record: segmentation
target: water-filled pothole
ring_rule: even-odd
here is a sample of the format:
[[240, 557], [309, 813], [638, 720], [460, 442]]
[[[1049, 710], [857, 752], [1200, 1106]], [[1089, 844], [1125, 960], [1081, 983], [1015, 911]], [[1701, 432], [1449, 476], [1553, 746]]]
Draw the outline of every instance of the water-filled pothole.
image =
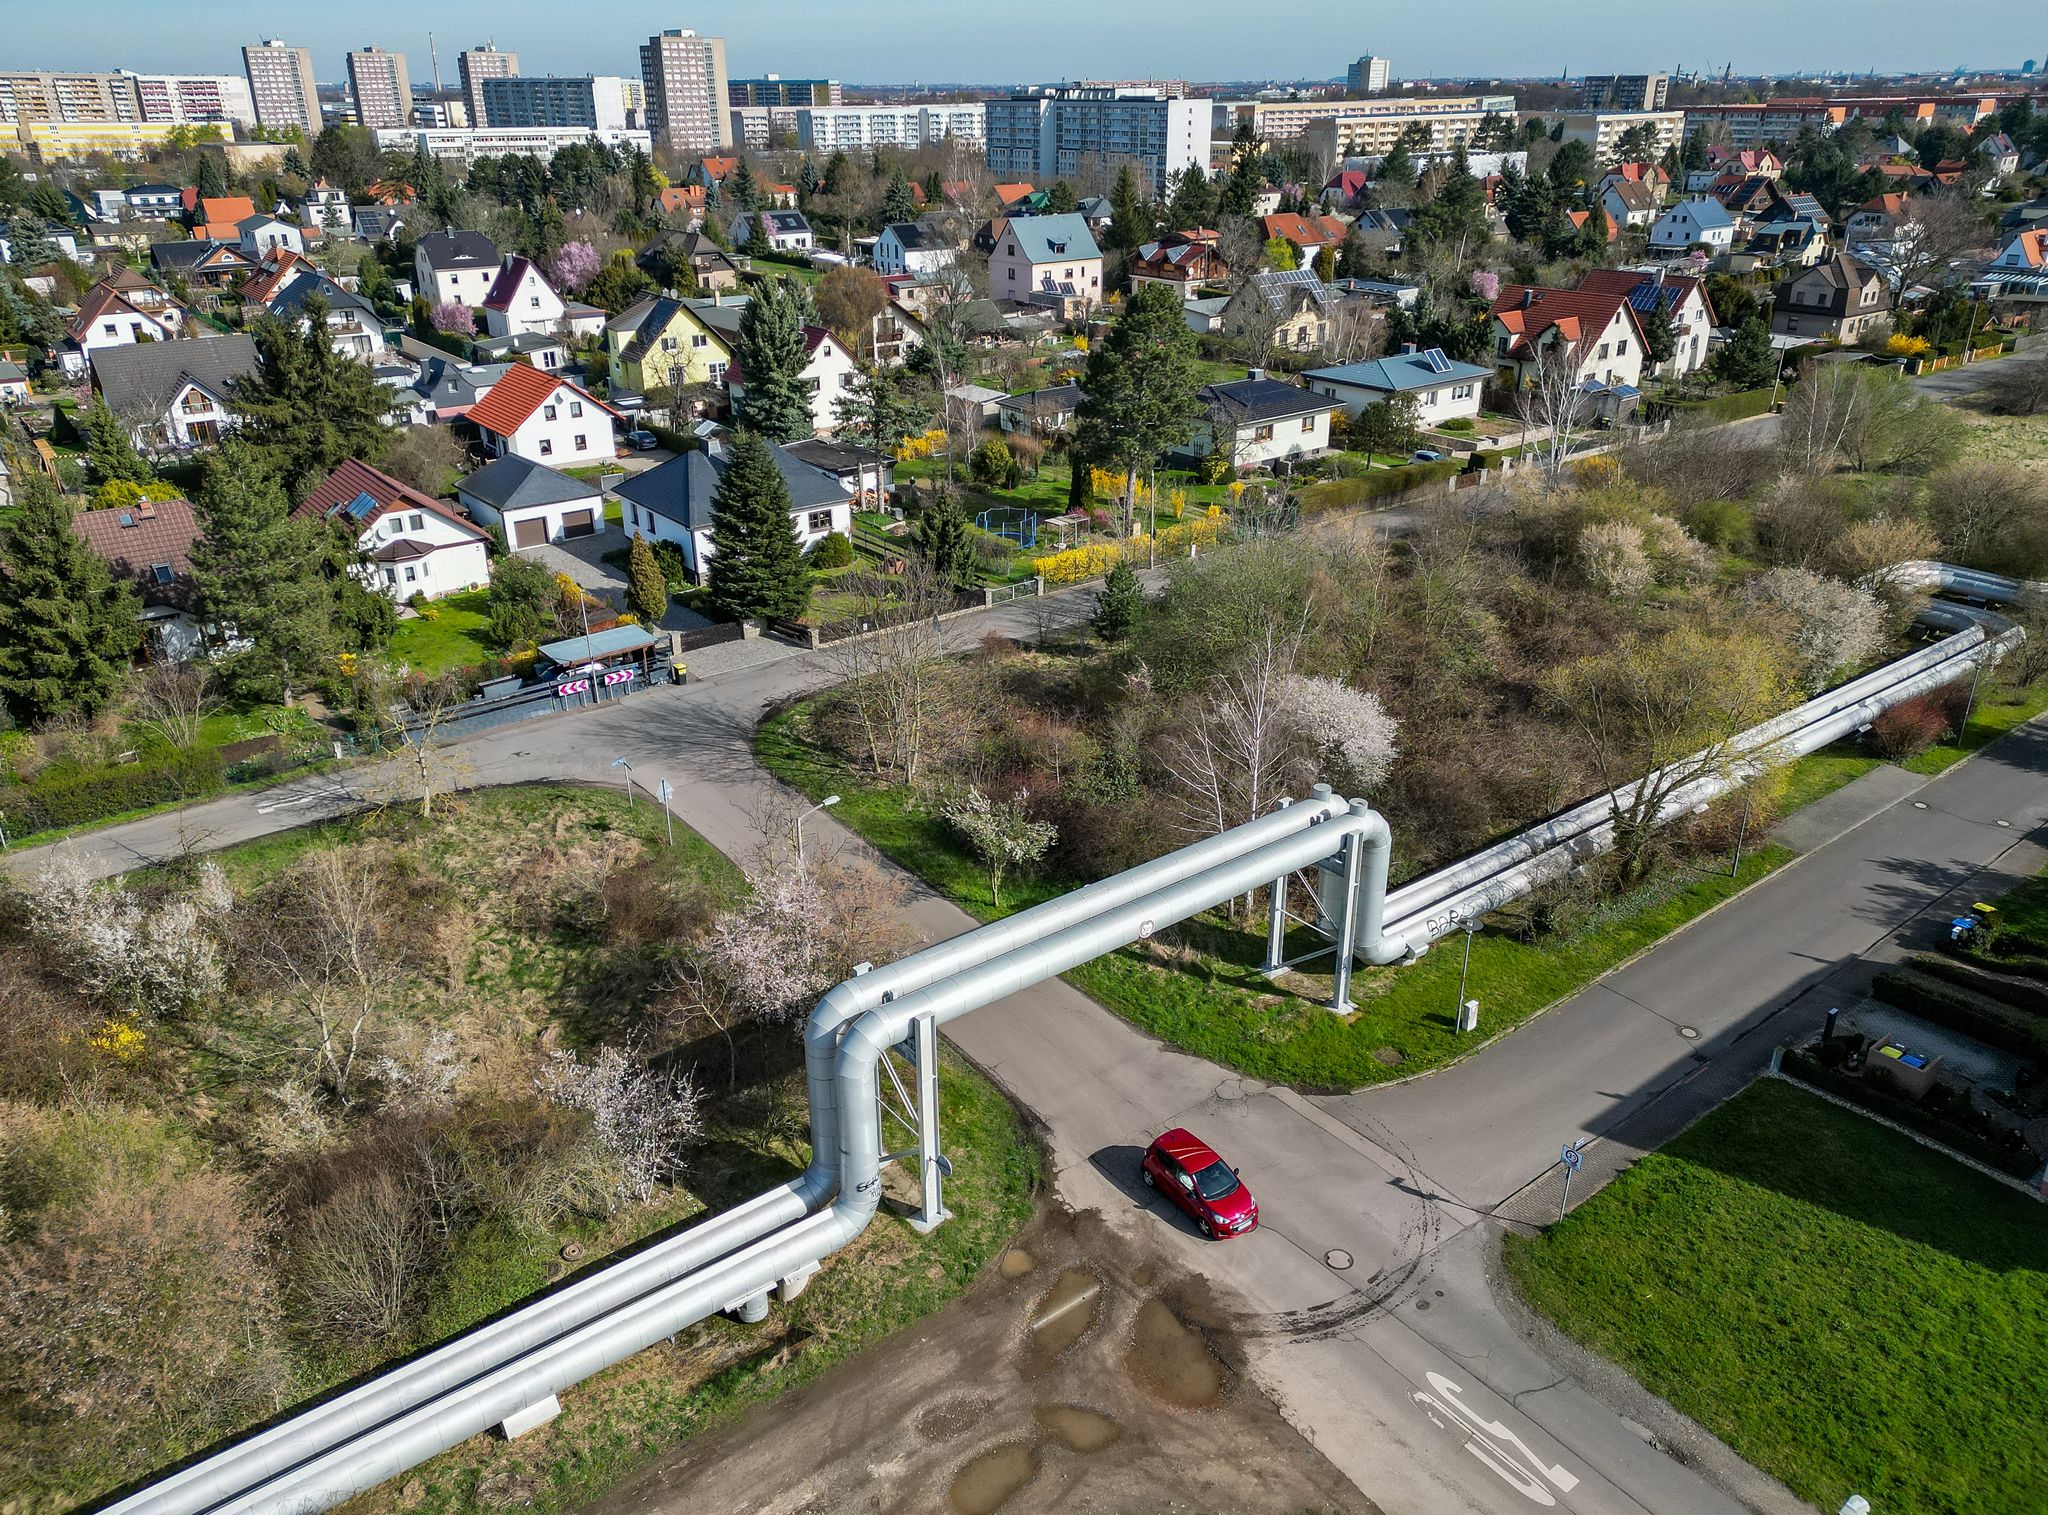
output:
[[999, 1272], [1005, 1279], [1017, 1279], [1029, 1274], [1037, 1265], [1036, 1260], [1031, 1253], [1021, 1248], [1013, 1247], [1005, 1252], [999, 1263]]
[[992, 1515], [1035, 1478], [1039, 1461], [1036, 1449], [1029, 1442], [1012, 1442], [995, 1447], [969, 1460], [954, 1477], [949, 1492], [950, 1506], [958, 1515]]
[[1097, 1318], [1101, 1305], [1101, 1282], [1090, 1269], [1076, 1267], [1065, 1269], [1034, 1310], [1029, 1323], [1030, 1353], [1035, 1367], [1042, 1370], [1087, 1333]]
[[1219, 1403], [1225, 1383], [1223, 1366], [1211, 1355], [1199, 1331], [1181, 1322], [1163, 1302], [1153, 1298], [1141, 1306], [1136, 1319], [1134, 1344], [1126, 1358], [1126, 1367], [1160, 1399], [1179, 1408], [1200, 1409]]
[[1092, 1453], [1109, 1446], [1122, 1436], [1122, 1427], [1113, 1419], [1096, 1411], [1076, 1406], [1040, 1406], [1034, 1412], [1035, 1420], [1070, 1450], [1079, 1453]]

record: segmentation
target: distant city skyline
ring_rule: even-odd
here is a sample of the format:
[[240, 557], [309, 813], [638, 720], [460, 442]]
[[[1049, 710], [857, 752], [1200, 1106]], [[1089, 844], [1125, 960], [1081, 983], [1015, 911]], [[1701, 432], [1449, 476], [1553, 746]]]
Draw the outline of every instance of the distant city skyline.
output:
[[[1395, 77], [1534, 77], [1672, 69], [1759, 74], [2015, 68], [2048, 47], [2048, 28], [2030, 55], [2017, 0], [1958, 0], [1941, 10], [1939, 36], [1930, 33], [1926, 6], [1899, 0], [1727, 0], [1712, 11], [1712, 25], [1636, 26], [1619, 35], [1610, 5], [1564, 0], [1534, 6], [1487, 0], [1460, 6], [1454, 28], [1436, 6], [1375, 9], [1346, 26], [1246, 25], [1244, 0], [1181, 0], [1171, 29], [1160, 29], [1151, 11], [1058, 1], [1035, 8], [1029, 29], [993, 31], [986, 12], [943, 0], [749, 0], [723, 7], [679, 5], [675, 0], [617, 0], [595, 11], [536, 0], [448, 0], [428, 9], [373, 0], [340, 13], [277, 6], [274, 0], [218, 0], [199, 10], [171, 11], [158, 0], [7, 0], [8, 37], [0, 69], [135, 69], [160, 72], [237, 73], [243, 46], [273, 35], [310, 50], [321, 83], [341, 83], [346, 52], [371, 44], [407, 54], [415, 90], [433, 82], [425, 16], [432, 18], [444, 87], [456, 88], [456, 55], [487, 40], [522, 54], [526, 73], [638, 75], [638, 46], [659, 29], [681, 26], [724, 37], [733, 74], [813, 75], [866, 84], [1050, 82], [1079, 77], [1174, 77], [1201, 80], [1338, 78], [1362, 52], [1391, 58]], [[2012, 38], [2013, 57], [1988, 56], [1997, 38]]]

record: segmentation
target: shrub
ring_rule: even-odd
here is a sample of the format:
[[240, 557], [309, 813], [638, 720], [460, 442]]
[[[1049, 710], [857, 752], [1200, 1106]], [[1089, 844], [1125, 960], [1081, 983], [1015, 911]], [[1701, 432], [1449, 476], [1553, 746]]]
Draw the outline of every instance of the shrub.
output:
[[1950, 732], [1953, 723], [1944, 701], [1936, 694], [1924, 694], [1904, 701], [1881, 714], [1872, 723], [1871, 744], [1879, 754], [1893, 761], [1906, 759], [1925, 751]]
[[1458, 435], [1471, 434], [1476, 430], [1474, 421], [1468, 417], [1455, 417], [1439, 424], [1436, 429], [1441, 432]]
[[810, 566], [816, 569], [831, 569], [849, 566], [855, 561], [855, 554], [851, 539], [843, 533], [833, 532], [821, 538], [808, 552]]
[[0, 809], [5, 811], [10, 834], [17, 837], [39, 832], [91, 824], [111, 816], [160, 805], [184, 802], [214, 794], [224, 785], [223, 761], [214, 749], [180, 749], [151, 756], [145, 761], [102, 768], [52, 766], [27, 783], [0, 787]]
[[1693, 536], [1713, 547], [1724, 550], [1736, 550], [1750, 540], [1752, 524], [1748, 509], [1737, 501], [1724, 499], [1701, 500], [1685, 512], [1684, 523]]
[[974, 486], [986, 490], [995, 490], [1005, 484], [1014, 465], [1014, 460], [1010, 449], [1002, 439], [991, 437], [976, 447], [969, 458], [969, 476]]
[[1941, 981], [1913, 967], [1884, 970], [1875, 976], [1872, 992], [1877, 998], [1919, 1017], [2015, 1055], [2037, 1059], [2048, 1057], [2048, 1017], [2028, 1012], [1973, 989]]

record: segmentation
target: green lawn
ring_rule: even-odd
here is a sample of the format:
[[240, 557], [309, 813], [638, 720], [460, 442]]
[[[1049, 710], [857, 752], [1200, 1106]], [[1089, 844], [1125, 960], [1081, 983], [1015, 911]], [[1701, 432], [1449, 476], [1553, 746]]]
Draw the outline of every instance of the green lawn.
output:
[[2048, 680], [2034, 686], [2015, 690], [2002, 687], [1982, 687], [1965, 732], [1958, 738], [1945, 741], [1902, 763], [1908, 771], [1925, 775], [1939, 774], [1968, 755], [2048, 709]]
[[1882, 760], [1855, 750], [1853, 745], [1845, 742], [1802, 757], [1788, 765], [1788, 784], [1780, 803], [1780, 814], [1789, 814], [1820, 799], [1882, 765]]
[[437, 614], [434, 620], [417, 617], [400, 622], [388, 646], [391, 656], [426, 674], [440, 674], [459, 668], [479, 665], [496, 654], [488, 639], [487, 591], [479, 589], [457, 594], [432, 602]]
[[[1072, 971], [1067, 978], [1108, 1008], [1175, 1045], [1257, 1077], [1315, 1089], [1350, 1089], [1444, 1066], [1470, 1050], [1474, 1041], [1453, 1029], [1463, 943], [1448, 941], [1407, 967], [1363, 970], [1353, 980], [1354, 1015], [1340, 1018], [1321, 1007], [1331, 988], [1328, 968], [1291, 978], [1284, 993], [1257, 972], [1264, 948], [1263, 921], [1244, 926], [1211, 914]], [[1605, 905], [1573, 933], [1531, 944], [1495, 930], [1474, 939], [1467, 996], [1480, 1000], [1482, 1032], [1497, 1034], [1559, 1001], [1789, 860], [1789, 850], [1767, 845], [1745, 855], [1740, 880], [1698, 871], [1673, 875]], [[1027, 907], [1082, 881], [1047, 878], [1011, 882], [1000, 910], [992, 903], [985, 875], [959, 846], [942, 819], [913, 810], [907, 789], [872, 789], [807, 738], [807, 706], [799, 705], [762, 725], [755, 751], [770, 772], [815, 799], [839, 792], [838, 819], [981, 920]], [[1289, 939], [1290, 955], [1312, 945], [1299, 931]]]
[[1542, 1237], [1507, 1237], [1507, 1266], [1530, 1303], [1582, 1342], [1627, 1367], [1638, 1379], [1821, 1510], [1835, 1510], [1852, 1492], [1866, 1496], [1876, 1511], [1937, 1515], [2037, 1515], [2048, 1484], [2048, 1215], [2035, 1203], [1888, 1129], [1776, 1080], [1760, 1083], [1636, 1166]]

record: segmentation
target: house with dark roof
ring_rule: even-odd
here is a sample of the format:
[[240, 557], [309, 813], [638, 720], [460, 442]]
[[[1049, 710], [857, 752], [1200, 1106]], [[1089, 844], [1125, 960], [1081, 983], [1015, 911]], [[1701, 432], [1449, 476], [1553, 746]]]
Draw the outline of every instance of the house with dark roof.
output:
[[309, 302], [320, 301], [325, 307], [322, 317], [335, 352], [358, 361], [368, 361], [384, 349], [388, 328], [369, 300], [348, 289], [307, 260], [284, 248], [265, 255], [263, 267], [242, 286], [244, 310], [259, 309], [281, 318], [294, 319], [303, 332], [310, 320]]
[[1497, 380], [1509, 388], [1521, 389], [1559, 362], [1568, 363], [1581, 382], [1633, 388], [1639, 385], [1646, 353], [1640, 315], [1624, 291], [1503, 285], [1488, 314], [1493, 340], [1492, 359]]
[[338, 465], [292, 512], [296, 518], [322, 523], [347, 536], [363, 557], [355, 572], [364, 584], [402, 604], [418, 595], [430, 599], [489, 584], [488, 533], [456, 515], [452, 509], [378, 470], [351, 458]]
[[1237, 472], [1297, 463], [1328, 453], [1330, 418], [1346, 406], [1331, 396], [1270, 378], [1262, 369], [1253, 368], [1243, 380], [1207, 385], [1196, 393], [1205, 411], [1186, 444], [1175, 450], [1179, 457], [1196, 462], [1222, 453]]
[[535, 264], [522, 255], [508, 256], [481, 303], [487, 333], [494, 338], [526, 333], [554, 335], [563, 326], [567, 306]]
[[956, 256], [956, 244], [939, 232], [919, 221], [887, 224], [876, 239], [872, 255], [875, 272], [881, 276], [903, 275], [930, 277], [951, 266]]
[[733, 222], [728, 236], [732, 246], [743, 251], [753, 238], [756, 220], [760, 221], [770, 248], [777, 253], [809, 253], [815, 246], [814, 233], [807, 219], [799, 210], [768, 210], [742, 212]]
[[102, 280], [82, 297], [76, 313], [65, 323], [65, 343], [60, 355], [60, 366], [69, 378], [82, 378], [93, 355], [115, 346], [174, 341], [183, 327], [175, 307], [160, 307], [154, 311], [143, 310], [111, 282]]
[[612, 425], [625, 417], [568, 379], [524, 365], [513, 365], [466, 417], [477, 428], [485, 450], [494, 457], [513, 455], [563, 468], [611, 460], [618, 455]]
[[472, 520], [498, 529], [508, 549], [515, 551], [548, 543], [600, 534], [606, 530], [604, 501], [596, 486], [516, 455], [502, 457], [459, 481], [456, 498]]
[[1217, 251], [1213, 236], [1174, 232], [1140, 246], [1127, 263], [1127, 273], [1133, 292], [1147, 284], [1160, 284], [1172, 289], [1183, 302], [1197, 298], [1202, 287], [1225, 282], [1229, 271]]
[[[723, 443], [714, 439], [702, 449], [688, 451], [624, 481], [615, 492], [622, 503], [624, 530], [653, 542], [668, 541], [679, 546], [692, 576], [701, 581], [715, 550], [710, 536], [716, 519], [712, 498], [732, 458]], [[770, 449], [790, 495], [792, 528], [806, 552], [831, 533], [851, 535], [853, 502], [837, 476], [812, 467], [792, 454], [791, 447], [802, 443]]]
[[1886, 283], [1880, 272], [1844, 252], [1806, 269], [1795, 271], [1774, 288], [1770, 330], [1775, 335], [1853, 344], [1867, 331], [1881, 326], [1889, 320]]
[[1634, 269], [1594, 269], [1583, 275], [1577, 287], [1582, 291], [1622, 294], [1628, 299], [1641, 322], [1647, 323], [1652, 313], [1661, 310], [1670, 318], [1676, 345], [1672, 358], [1657, 366], [1655, 372], [1664, 378], [1679, 377], [1700, 369], [1708, 359], [1711, 333], [1717, 321], [1702, 279], [1667, 272], [1661, 266], [1653, 271]]
[[732, 337], [717, 330], [703, 317], [699, 304], [667, 295], [642, 297], [606, 323], [604, 331], [610, 380], [615, 386], [643, 394], [657, 389], [682, 390], [692, 386], [723, 383], [732, 358]]
[[162, 275], [183, 277], [189, 283], [218, 289], [227, 287], [236, 279], [253, 271], [256, 262], [235, 243], [201, 239], [153, 243], [150, 249], [151, 265]]
[[1830, 254], [1826, 226], [1805, 220], [1774, 221], [1756, 228], [1744, 250], [1754, 255], [1767, 266], [1782, 269], [1810, 267]]
[[698, 289], [704, 291], [730, 291], [738, 288], [740, 270], [736, 259], [698, 228], [685, 232], [669, 230], [658, 233], [638, 259], [640, 267], [660, 282], [667, 282], [669, 270], [687, 267]]
[[422, 234], [415, 246], [415, 287], [431, 306], [458, 304], [473, 307], [481, 306], [496, 279], [501, 265], [499, 250], [489, 238], [480, 232], [452, 230]]
[[1219, 326], [1227, 333], [1249, 332], [1256, 327], [1271, 331], [1275, 350], [1310, 353], [1321, 349], [1327, 339], [1329, 313], [1336, 300], [1310, 267], [1291, 270], [1266, 270], [1253, 275], [1225, 304]]
[[1649, 226], [1656, 217], [1663, 198], [1661, 186], [1640, 178], [1630, 178], [1611, 173], [1603, 182], [1598, 194], [1598, 199], [1610, 216], [1625, 229], [1635, 229]]
[[190, 558], [200, 531], [193, 505], [182, 499], [166, 499], [76, 513], [72, 527], [93, 553], [106, 561], [115, 577], [135, 583], [140, 590], [143, 608], [140, 615], [150, 656], [161, 661], [182, 661], [196, 654], [202, 642], [202, 627], [196, 616], [198, 593]]
[[1072, 430], [1077, 408], [1084, 397], [1077, 384], [1067, 383], [1003, 396], [995, 402], [998, 425], [1004, 432], [1021, 433], [1041, 438], [1068, 433]]
[[92, 384], [115, 416], [128, 426], [135, 444], [147, 451], [184, 450], [216, 444], [233, 423], [229, 402], [234, 381], [257, 370], [258, 360], [254, 340], [244, 332], [206, 338], [110, 347], [96, 351], [91, 358]]
[[1417, 422], [1430, 428], [1452, 419], [1477, 417], [1481, 407], [1481, 390], [1491, 375], [1490, 368], [1450, 358], [1438, 348], [1420, 350], [1411, 342], [1399, 352], [1382, 358], [1311, 370], [1302, 375], [1308, 390], [1339, 401], [1346, 413], [1355, 419], [1367, 406], [1404, 395], [1414, 402]]
[[1649, 251], [1660, 256], [1679, 256], [1696, 247], [1705, 248], [1710, 254], [1727, 252], [1732, 246], [1736, 235], [1736, 220], [1723, 205], [1710, 197], [1698, 196], [1682, 199], [1659, 215], [1649, 231]]

